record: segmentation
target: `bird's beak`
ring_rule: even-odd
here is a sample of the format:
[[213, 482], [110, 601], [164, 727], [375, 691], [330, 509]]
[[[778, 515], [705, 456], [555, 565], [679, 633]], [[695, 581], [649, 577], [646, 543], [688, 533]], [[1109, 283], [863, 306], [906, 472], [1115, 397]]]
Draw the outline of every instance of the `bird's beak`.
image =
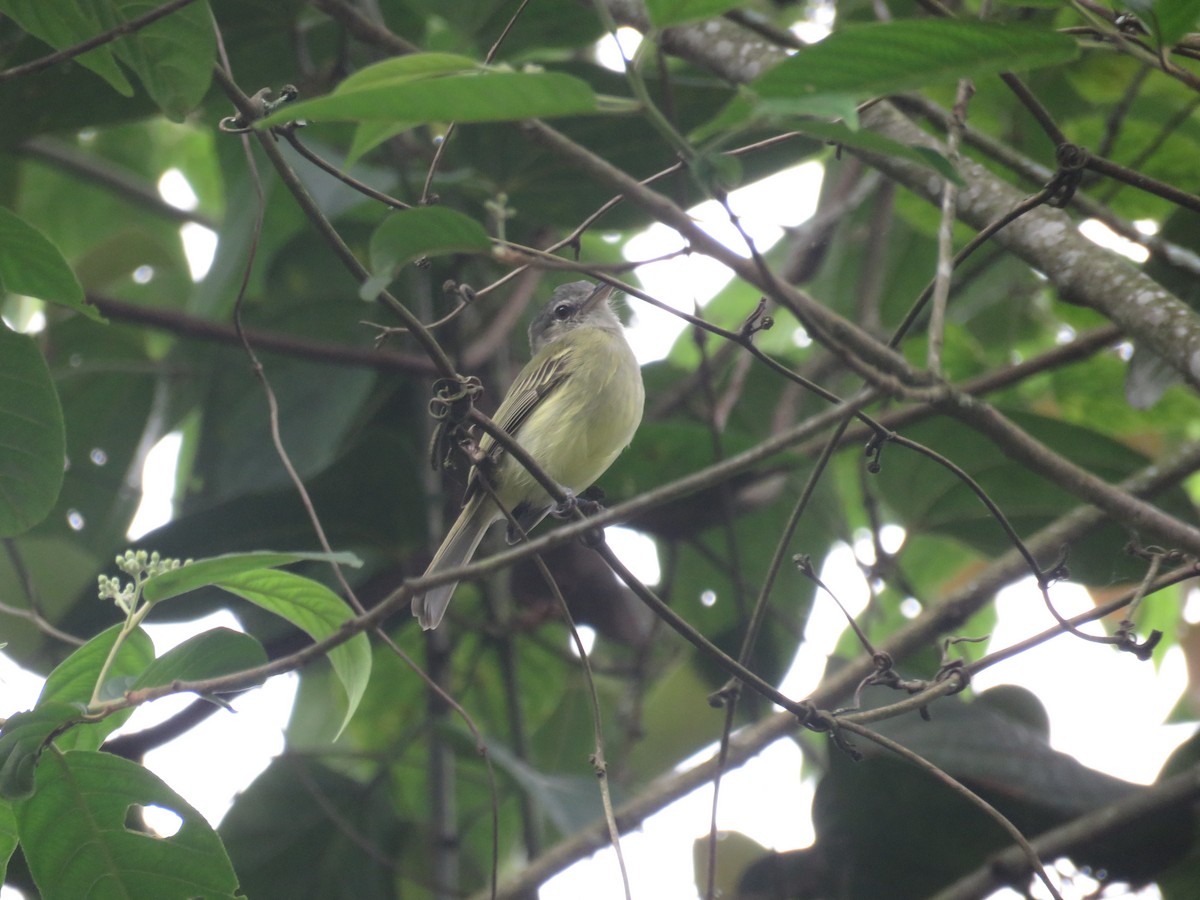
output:
[[607, 300], [610, 296], [613, 290], [612, 285], [605, 283], [600, 283], [585, 300], [580, 311], [580, 315], [585, 315]]

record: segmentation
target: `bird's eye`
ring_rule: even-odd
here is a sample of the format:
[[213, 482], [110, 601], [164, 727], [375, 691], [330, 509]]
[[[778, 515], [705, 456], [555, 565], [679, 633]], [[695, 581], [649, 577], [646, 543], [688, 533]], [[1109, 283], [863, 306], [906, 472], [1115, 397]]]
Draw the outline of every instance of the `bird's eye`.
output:
[[565, 320], [571, 316], [573, 309], [570, 304], [563, 303], [555, 307], [554, 312], [554, 316], [559, 320]]

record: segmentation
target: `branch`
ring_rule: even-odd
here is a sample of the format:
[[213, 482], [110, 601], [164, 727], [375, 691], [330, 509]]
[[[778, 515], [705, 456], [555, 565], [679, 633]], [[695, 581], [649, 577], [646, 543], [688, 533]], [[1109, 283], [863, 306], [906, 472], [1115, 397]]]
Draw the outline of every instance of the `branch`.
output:
[[[1041, 206], [997, 234], [994, 239], [1032, 267], [1046, 275], [1064, 301], [1092, 308], [1121, 327], [1124, 332], [1152, 349], [1176, 368], [1193, 387], [1200, 387], [1200, 316], [1166, 289], [1114, 253], [1099, 247], [1083, 236], [1064, 211]], [[958, 218], [975, 228], [982, 228], [1023, 200], [1025, 195], [975, 162], [963, 159], [958, 168], [967, 186], [958, 193]], [[930, 147], [944, 154], [945, 148], [888, 104], [877, 104], [862, 114], [863, 126], [907, 145]], [[851, 151], [933, 204], [939, 196], [926, 169], [906, 161], [867, 151]]]
[[[898, 353], [803, 292], [782, 282], [754, 259], [745, 259], [704, 232], [682, 209], [544, 123], [530, 120], [521, 125], [528, 135], [599, 180], [624, 194], [628, 201], [644, 209], [683, 235], [695, 249], [717, 260], [791, 310], [814, 338], [837, 352], [843, 360], [878, 388], [899, 396], [938, 404], [940, 409], [981, 431], [1005, 450], [1082, 498], [1169, 538], [1178, 547], [1200, 555], [1200, 531], [1138, 499], [1118, 491], [1084, 469], [1042, 445], [991, 408], [934, 377], [912, 369]], [[1111, 265], [1116, 259], [1083, 239], [1061, 212], [1054, 211], [1060, 219], [1039, 240], [1053, 244], [1053, 237], [1089, 244], [1076, 255], [1076, 264], [1063, 268], [1091, 284], [1098, 269], [1116, 283], [1128, 278], [1143, 286], [1152, 284], [1129, 305], [1123, 294], [1113, 320], [1137, 334], [1163, 305], [1148, 306], [1151, 297], [1170, 298], [1179, 314], [1167, 320], [1185, 332], [1194, 325], [1196, 382], [1200, 386], [1200, 318], [1132, 267]], [[940, 182], [915, 166], [921, 172], [917, 186], [936, 202]], [[1084, 266], [1083, 250], [1095, 250], [1108, 265]], [[960, 191], [959, 210], [980, 200], [977, 190]], [[920, 143], [925, 134], [903, 119], [911, 132], [904, 136], [905, 143]], [[1005, 218], [1011, 211], [1010, 205], [995, 205], [996, 218]], [[1039, 268], [1047, 270], [1056, 259], [1047, 258]], [[997, 233], [997, 240], [1003, 240], [1011, 225]], [[894, 160], [879, 163], [885, 170]], [[1024, 235], [1037, 229], [1022, 228]]]
[[[673, 772], [655, 780], [615, 812], [622, 831], [638, 828], [645, 819], [713, 778], [717, 773], [741, 766], [774, 741], [794, 733], [799, 726], [795, 717], [787, 713], [776, 713], [734, 734], [723, 762], [715, 756], [685, 772]], [[953, 631], [994, 598], [997, 591], [1028, 571], [1024, 560], [1015, 550], [1010, 550], [977, 575], [969, 586], [941, 600], [887, 639], [879, 649], [899, 662], [924, 647], [941, 634]], [[568, 866], [608, 845], [605, 825], [599, 821], [564, 840], [533, 861], [499, 889], [500, 900], [514, 900]], [[1027, 540], [1026, 547], [1037, 556], [1050, 556], [1105, 522], [1106, 516], [1092, 506], [1079, 506]], [[1153, 494], [1177, 483], [1200, 468], [1200, 442], [1195, 442], [1170, 459], [1160, 461], [1120, 484], [1122, 489], [1138, 495]], [[872, 660], [859, 657], [824, 680], [810, 699], [817, 706], [828, 709], [852, 694], [857, 684], [873, 670]], [[471, 900], [484, 900], [486, 893], [475, 895]]]
[[[436, 374], [436, 369], [428, 359], [417, 355], [366, 349], [329, 343], [257, 329], [245, 329], [245, 334], [256, 348], [324, 364], [360, 367], [424, 377]], [[105, 296], [88, 293], [87, 300], [107, 317], [121, 321], [140, 324], [191, 339], [214, 342], [241, 347], [241, 342], [235, 327], [172, 310], [129, 303]]]
[[174, 221], [199, 224], [214, 231], [219, 229], [219, 223], [204, 214], [179, 208], [166, 202], [154, 186], [139, 176], [107, 160], [81, 152], [63, 141], [44, 137], [36, 137], [25, 141], [16, 148], [18, 153], [55, 166], [112, 191], [124, 200], [158, 215]]
[[[1200, 795], [1200, 766], [1194, 766], [1185, 772], [1089, 813], [1067, 824], [1044, 833], [1030, 842], [1037, 856], [1044, 859], [1053, 859], [1093, 845], [1099, 841], [1117, 836], [1132, 826], [1145, 825], [1151, 816], [1158, 817], [1172, 808], [1189, 804]], [[1020, 884], [1021, 876], [1028, 872], [1024, 851], [1019, 847], [1011, 847], [992, 857], [978, 869], [936, 894], [932, 900], [973, 900], [990, 895], [1001, 887]]]
[[365, 43], [385, 49], [395, 55], [401, 55], [419, 52], [421, 48], [411, 43], [370, 18], [356, 7], [343, 0], [311, 0], [312, 5], [343, 25], [349, 34]]
[[[1077, 190], [1068, 206], [1084, 216], [1098, 219], [1118, 234], [1130, 241], [1144, 246], [1151, 254], [1200, 277], [1200, 256], [1190, 249], [1164, 239], [1159, 235], [1146, 235], [1139, 231], [1132, 221], [1117, 215], [1103, 203]], [[963, 141], [1023, 178], [1033, 185], [1041, 186], [1049, 183], [1055, 174], [1053, 170], [1018, 153], [1005, 144], [968, 126], [963, 131]], [[905, 95], [894, 98], [895, 105], [906, 112], [916, 112], [945, 129], [952, 118], [949, 112], [927, 98], [917, 95]]]
[[1111, 485], [1042, 444], [994, 408], [963, 393], [954, 391], [946, 400], [936, 404], [941, 412], [966, 424], [988, 437], [1012, 459], [1032, 471], [1103, 510], [1115, 520], [1133, 529], [1147, 530], [1166, 539], [1192, 555], [1200, 556], [1200, 530], [1117, 487]]
[[[1200, 387], [1200, 317], [1176, 297], [1122, 259], [1085, 239], [1062, 211], [1043, 208], [1027, 216], [1018, 228], [1010, 225], [995, 239], [1050, 279], [1064, 300], [1093, 308], [1162, 356], [1194, 387]], [[713, 22], [664, 29], [658, 37], [663, 49], [738, 83], [745, 83], [785, 57], [783, 51], [725, 20], [720, 20], [720, 38], [707, 30]], [[965, 159], [958, 168], [967, 185], [958, 195], [958, 217], [978, 229], [999, 218], [1024, 198], [1017, 190], [978, 165]], [[944, 155], [945, 148], [886, 103], [878, 103], [862, 114], [863, 125], [905, 144], [931, 147]], [[929, 177], [929, 171], [917, 164], [855, 149], [851, 151], [934, 204], [940, 199], [940, 182]], [[605, 0], [616, 21], [646, 32], [649, 26], [642, 4], [636, 0]], [[757, 284], [755, 278], [747, 278], [745, 267], [730, 266], [743, 278]]]
[[[259, 145], [272, 163], [277, 173], [308, 219], [360, 285], [370, 279], [370, 274], [321, 211], [313, 198], [283, 157], [272, 134], [256, 132]], [[442, 348], [425, 326], [402, 304], [386, 290], [380, 292], [379, 299], [394, 311], [417, 342], [423, 347], [441, 375], [456, 381], [458, 377], [453, 365]], [[213, 71], [214, 79], [234, 104], [244, 121], [252, 123], [262, 115], [262, 103], [251, 101], [218, 65]]]

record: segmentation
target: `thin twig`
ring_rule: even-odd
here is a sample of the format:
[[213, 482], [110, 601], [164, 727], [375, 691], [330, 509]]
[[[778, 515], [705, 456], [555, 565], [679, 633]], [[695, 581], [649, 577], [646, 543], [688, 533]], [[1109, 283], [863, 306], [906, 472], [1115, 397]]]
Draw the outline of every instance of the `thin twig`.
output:
[[82, 152], [61, 139], [40, 136], [26, 140], [15, 149], [17, 153], [61, 169], [111, 191], [119, 197], [160, 217], [183, 223], [193, 223], [215, 231], [219, 229], [220, 223], [201, 212], [183, 209], [166, 202], [152, 183], [104, 158]]
[[[589, 696], [589, 704], [591, 708], [594, 746], [592, 764], [599, 786], [604, 817], [609, 833], [612, 848], [616, 856], [626, 900], [633, 900], [627, 868], [621, 848], [620, 833], [613, 807], [604, 748], [603, 727], [599, 699], [589, 657], [560, 588], [541, 555], [535, 554], [532, 559], [542, 578], [554, 597], [577, 650]], [[529, 541], [528, 533], [508, 508], [504, 506], [486, 478], [482, 478], [478, 481], [488, 492], [496, 506], [503, 512], [509, 527], [523, 541]]]
[[[305, 508], [310, 523], [324, 552], [333, 553], [325, 530], [306, 487], [291, 461], [280, 432], [278, 403], [270, 382], [242, 326], [241, 312], [252, 267], [265, 209], [265, 203], [261, 179], [249, 144], [248, 135], [241, 135], [257, 198], [256, 222], [234, 308], [234, 324], [257, 379], [264, 391], [268, 405], [270, 431], [275, 450]], [[372, 624], [377, 636], [415, 673], [425, 681], [435, 695], [459, 714], [476, 739], [476, 747], [484, 757], [492, 806], [492, 847], [499, 848], [499, 803], [493, 768], [480, 732], [469, 714], [407, 655], [377, 623]], [[265, 149], [284, 181], [292, 187], [302, 205], [311, 216], [319, 214], [293, 173], [280, 156], [270, 134], [256, 133], [259, 144]], [[360, 619], [368, 619], [369, 615], [349, 584], [340, 565], [334, 561], [331, 566], [345, 597]], [[218, 68], [219, 80], [244, 114], [249, 110], [248, 102], [226, 71]], [[403, 310], [416, 326], [419, 338], [423, 337], [439, 354], [442, 350], [412, 316]], [[492, 853], [491, 888], [494, 896], [498, 880], [498, 851]], [[218, 48], [224, 65], [228, 70], [229, 64], [218, 29]], [[345, 246], [323, 217], [319, 217], [338, 245]], [[346, 247], [348, 259], [355, 259]]]
[[[278, 173], [308, 218], [359, 284], [366, 282], [371, 275], [345, 243], [283, 158], [274, 141], [268, 135], [260, 135], [259, 143]], [[457, 374], [451, 362], [439, 344], [409, 310], [387, 291], [381, 291], [378, 298], [390, 307], [398, 316], [432, 360], [442, 376], [457, 380]], [[214, 78], [248, 122], [261, 113], [220, 67], [214, 69]]]
[[[450, 122], [447, 126], [441, 140], [437, 144], [434, 154], [427, 171], [420, 198], [419, 205], [424, 206], [431, 202], [431, 188], [434, 177], [445, 150], [452, 137], [456, 127], [455, 122]], [[509, 19], [501, 33], [489, 48], [484, 60], [484, 65], [490, 64], [499, 50], [502, 44], [531, 0], [521, 0], [520, 4]]]
[[[953, 227], [956, 219], [957, 187], [952, 180], [947, 179], [943, 187], [940, 218], [937, 237], [937, 253], [936, 270], [931, 298], [928, 337], [927, 368], [934, 374], [941, 374], [942, 347], [944, 339], [945, 318], [955, 260], [953, 250]], [[970, 98], [975, 89], [969, 80], [961, 79], [958, 83], [956, 99], [953, 109], [952, 125], [948, 132], [946, 140], [949, 162], [953, 165], [959, 159], [959, 146]]]
[[[734, 733], [725, 760], [712, 758], [688, 770], [662, 776], [617, 810], [617, 819], [623, 830], [634, 829], [653, 813], [711, 780], [716, 773], [743, 764], [777, 739], [795, 733], [796, 721], [790, 713], [779, 713]], [[928, 645], [933, 636], [953, 631], [1025, 570], [1025, 563], [1015, 551], [1009, 551], [976, 575], [971, 584], [923, 611], [920, 616], [894, 633], [878, 648], [898, 661]], [[602, 823], [583, 829], [549, 849], [501, 887], [499, 895], [504, 900], [514, 900], [579, 859], [585, 858], [608, 843], [606, 830]], [[1195, 442], [1170, 460], [1161, 460], [1120, 485], [1124, 490], [1140, 493], [1154, 492], [1176, 483], [1200, 467], [1200, 442]], [[1091, 507], [1079, 507], [1045, 528], [1026, 542], [1035, 554], [1051, 553], [1079, 538], [1105, 520], [1103, 514]], [[825, 679], [810, 699], [821, 706], [829, 706], [850, 695], [858, 681], [871, 672], [872, 661], [857, 658]], [[915, 709], [954, 687], [949, 680], [934, 684], [929, 691], [894, 706]], [[847, 716], [856, 722], [874, 721], [875, 711]]]
[[[258, 349], [322, 364], [359, 367], [414, 376], [429, 376], [437, 373], [434, 365], [424, 356], [336, 344], [252, 328], [244, 328], [243, 332]], [[238, 346], [242, 345], [237, 330], [231, 325], [200, 318], [180, 311], [132, 303], [89, 292], [86, 299], [105, 316], [118, 321], [131, 322], [165, 331], [185, 338]]]
[[49, 637], [72, 646], [81, 646], [87, 642], [56, 627], [41, 614], [38, 594], [31, 572], [25, 564], [24, 559], [14, 538], [6, 537], [3, 542], [8, 557], [26, 598], [27, 608], [14, 607], [0, 602], [0, 613], [29, 621], [40, 631]]

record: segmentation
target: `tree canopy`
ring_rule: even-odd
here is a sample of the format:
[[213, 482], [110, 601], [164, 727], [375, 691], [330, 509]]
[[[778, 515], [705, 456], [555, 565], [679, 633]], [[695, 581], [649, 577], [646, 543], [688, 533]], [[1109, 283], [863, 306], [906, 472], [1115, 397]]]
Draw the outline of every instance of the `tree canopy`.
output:
[[[697, 841], [698, 895], [764, 898], [983, 898], [1006, 885], [1079, 897], [1091, 880], [1047, 868], [1063, 857], [1101, 884], [1155, 884], [1167, 899], [1200, 894], [1196, 742], [1184, 743], [1149, 787], [1093, 770], [1051, 747], [1046, 709], [1025, 689], [972, 690], [971, 677], [1045, 641], [1087, 641], [1095, 659], [1126, 652], [1152, 667], [1173, 651], [1200, 665], [1184, 610], [1200, 551], [1195, 502], [1200, 464], [1200, 2], [730, 2], [726, 0], [373, 0], [0, 1], [0, 640], [8, 657], [47, 678], [40, 699], [0, 728], [0, 857], [9, 883], [31, 897], [530, 897], [550, 877], [782, 739], [797, 742], [816, 787], [814, 846], [777, 852], [734, 835]], [[509, 547], [497, 528], [464, 575], [443, 626], [422, 633], [407, 606], [456, 512], [476, 442], [527, 353], [526, 325], [557, 285], [582, 278], [615, 285], [634, 321], [665, 308], [686, 324], [643, 369], [647, 413], [633, 443], [585, 502]], [[301, 674], [285, 748], [216, 826], [141, 762], [146, 754], [280, 672]], [[849, 546], [870, 594], [810, 697], [780, 693], [814, 607], [840, 602], [822, 579], [826, 559]], [[816, 215], [770, 246], [747, 235], [737, 188], [814, 161], [824, 166]], [[646, 288], [625, 245], [654, 224], [675, 234], [681, 259], [717, 263], [728, 280], [710, 299]], [[146, 454], [168, 433], [180, 442], [171, 521], [129, 543]], [[1023, 582], [1040, 633], [1026, 645], [987, 647], [998, 591]], [[631, 574], [596, 527], [619, 523], [652, 539], [663, 575], [648, 587]], [[229, 609], [243, 629], [213, 628], [158, 656], [143, 624], [190, 621]], [[198, 698], [161, 727], [113, 735], [136, 707], [182, 692]], [[688, 211], [713, 200], [741, 236], [722, 244]], [[1054, 603], [1060, 582], [1085, 586], [1095, 608], [1068, 620]], [[154, 837], [137, 814], [150, 805], [179, 813], [178, 833]], [[620, 71], [601, 65], [596, 47], [619, 29], [631, 36]], [[764, 214], [784, 223], [803, 198], [780, 191]], [[1087, 671], [1046, 673], [1089, 692]], [[1195, 721], [1194, 683], [1173, 718]], [[679, 771], [678, 764], [716, 744], [710, 760]], [[574, 625], [596, 634], [582, 657]]]

